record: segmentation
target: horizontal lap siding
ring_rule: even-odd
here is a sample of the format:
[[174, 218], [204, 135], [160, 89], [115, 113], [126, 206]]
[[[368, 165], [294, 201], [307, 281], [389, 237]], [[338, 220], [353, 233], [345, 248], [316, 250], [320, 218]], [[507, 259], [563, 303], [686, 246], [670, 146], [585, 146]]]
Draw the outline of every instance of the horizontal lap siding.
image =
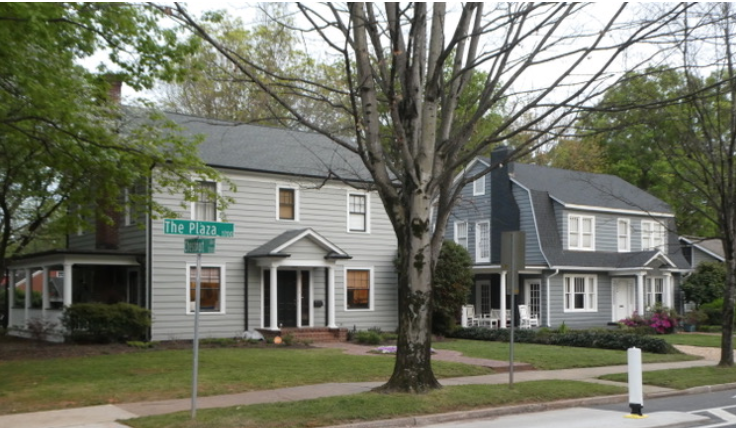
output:
[[557, 328], [564, 322], [567, 327], [579, 329], [580, 328], [604, 327], [611, 321], [612, 305], [612, 296], [611, 279], [608, 275], [600, 274], [597, 275], [597, 312], [565, 312], [564, 297], [564, 275], [574, 274], [579, 275], [590, 275], [590, 273], [572, 272], [562, 272], [550, 279], [550, 307], [551, 313], [550, 320], [552, 328]]
[[[310, 228], [352, 256], [351, 260], [337, 262], [335, 266], [336, 318], [338, 324], [365, 329], [376, 326], [391, 330], [397, 327], [396, 279], [393, 263], [396, 253], [396, 239], [379, 198], [374, 193], [370, 197], [371, 233], [347, 233], [347, 198], [348, 188], [331, 184], [319, 188], [317, 182], [297, 182], [291, 179], [265, 175], [261, 176], [232, 172], [227, 174], [237, 187], [235, 194], [223, 193], [236, 199], [225, 212], [225, 220], [235, 224], [235, 238], [216, 238], [215, 254], [203, 256], [203, 264], [214, 263], [226, 266], [226, 309], [224, 314], [203, 314], [200, 318], [204, 337], [231, 337], [244, 330], [244, 255], [288, 230]], [[192, 336], [192, 315], [186, 314], [186, 261], [195, 262], [195, 255], [183, 255], [184, 236], [162, 234], [162, 220], [154, 221], [153, 241], [152, 304], [154, 318], [153, 335], [155, 340], [165, 340], [173, 337], [184, 338]], [[344, 296], [344, 265], [374, 269], [375, 310], [361, 314], [345, 312]], [[248, 329], [259, 328], [262, 323], [260, 317], [262, 270], [252, 260], [248, 270]], [[277, 181], [280, 187], [296, 188], [298, 193], [298, 221], [276, 219]], [[313, 282], [313, 300], [322, 300], [326, 306], [324, 267], [318, 268], [300, 268], [311, 271]], [[312, 244], [303, 241], [286, 252], [294, 251], [293, 259], [312, 259], [323, 263], [325, 254], [318, 254]], [[179, 208], [179, 196], [158, 195], [159, 201], [180, 214], [181, 218], [190, 219], [190, 210]], [[314, 326], [325, 326], [325, 307], [314, 309]]]
[[545, 265], [546, 261], [540, 248], [539, 241], [532, 205], [528, 192], [519, 186], [513, 186], [513, 192], [514, 198], [519, 208], [520, 216], [520, 230], [525, 232], [526, 252], [525, 256], [526, 260], [526, 265], [530, 266]]

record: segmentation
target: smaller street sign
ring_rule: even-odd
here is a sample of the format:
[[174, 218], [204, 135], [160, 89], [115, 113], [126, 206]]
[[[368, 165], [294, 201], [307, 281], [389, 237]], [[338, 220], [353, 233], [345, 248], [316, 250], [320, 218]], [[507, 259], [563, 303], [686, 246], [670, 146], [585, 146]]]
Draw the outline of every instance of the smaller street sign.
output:
[[193, 238], [189, 239], [185, 239], [184, 244], [184, 253], [189, 254], [211, 254], [215, 253], [215, 238]]

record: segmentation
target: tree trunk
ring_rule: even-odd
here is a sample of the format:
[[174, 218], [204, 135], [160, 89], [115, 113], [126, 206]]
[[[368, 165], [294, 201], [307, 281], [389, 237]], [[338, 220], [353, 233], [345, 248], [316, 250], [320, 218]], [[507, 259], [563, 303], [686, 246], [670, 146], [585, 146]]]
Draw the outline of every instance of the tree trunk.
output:
[[424, 393], [441, 387], [433, 373], [431, 365], [432, 278], [433, 266], [433, 255], [429, 228], [430, 198], [417, 190], [408, 200], [412, 201], [405, 210], [410, 218], [410, 227], [396, 228], [398, 239], [399, 262], [398, 267], [399, 282], [398, 286], [399, 324], [396, 361], [393, 373], [388, 382], [375, 390], [381, 392]]
[[722, 327], [720, 367], [735, 367], [735, 362], [733, 341], [733, 337], [736, 315], [736, 285], [735, 258], [730, 254], [728, 254], [727, 265], [727, 276], [722, 313]]

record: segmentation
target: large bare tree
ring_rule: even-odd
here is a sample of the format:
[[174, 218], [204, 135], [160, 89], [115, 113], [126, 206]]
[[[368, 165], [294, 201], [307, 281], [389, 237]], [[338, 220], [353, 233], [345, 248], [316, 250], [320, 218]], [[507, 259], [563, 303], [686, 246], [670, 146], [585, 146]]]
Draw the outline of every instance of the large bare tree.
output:
[[[180, 4], [172, 15], [220, 52], [246, 78], [283, 105], [300, 123], [358, 154], [373, 178], [397, 237], [399, 250], [399, 339], [394, 373], [380, 391], [423, 392], [440, 387], [430, 367], [432, 273], [443, 241], [445, 225], [463, 186], [478, 177], [464, 174], [462, 181], [453, 179], [474, 158], [507, 141], [513, 141], [513, 156], [520, 156], [548, 141], [571, 122], [579, 108], [600, 93], [630, 50], [663, 33], [665, 25], [690, 6], [680, 3], [648, 20], [637, 20], [629, 9], [640, 5], [617, 4], [612, 6], [561, 3], [418, 3], [313, 3], [297, 5], [306, 28], [307, 45], [343, 64], [345, 84], [326, 93], [326, 85], [297, 76], [258, 75], [254, 70], [265, 70], [251, 58], [242, 56], [222, 44]], [[289, 81], [291, 95], [300, 94], [307, 102], [333, 107], [355, 132], [352, 139], [327, 131], [282, 96]], [[463, 97], [474, 83], [480, 86], [476, 97]], [[503, 120], [490, 120], [494, 110]]]

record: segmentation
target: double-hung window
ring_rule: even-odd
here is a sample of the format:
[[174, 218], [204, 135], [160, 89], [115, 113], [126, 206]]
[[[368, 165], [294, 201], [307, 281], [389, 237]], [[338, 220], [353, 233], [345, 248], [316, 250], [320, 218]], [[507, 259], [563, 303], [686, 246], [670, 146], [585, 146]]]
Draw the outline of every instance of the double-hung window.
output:
[[372, 277], [370, 269], [346, 269], [346, 306], [348, 310], [352, 310], [371, 309], [371, 289]]
[[644, 303], [646, 308], [651, 308], [658, 304], [662, 305], [664, 302], [664, 277], [645, 277], [644, 294]]
[[476, 223], [476, 262], [490, 262], [490, 239], [489, 222], [485, 221]]
[[298, 195], [296, 190], [292, 188], [278, 188], [278, 219], [283, 220], [298, 220], [298, 212], [297, 205]]
[[565, 312], [597, 312], [597, 276], [593, 275], [564, 275], [564, 308]]
[[661, 222], [645, 220], [641, 222], [641, 242], [642, 250], [653, 250], [653, 249], [665, 252], [666, 233], [666, 229]]
[[485, 195], [486, 177], [485, 175], [473, 181], [473, 195], [476, 196], [480, 196]]
[[[223, 298], [224, 293], [223, 286], [223, 267], [217, 266], [202, 266], [200, 278], [201, 279], [200, 294], [200, 312], [222, 312]], [[196, 301], [197, 277], [197, 267], [189, 264], [188, 269], [188, 282], [189, 286], [188, 297], [188, 313], [195, 313]]]
[[196, 201], [193, 202], [192, 215], [193, 220], [212, 221], [218, 221], [216, 196], [218, 191], [217, 182], [200, 181], [195, 184]]
[[595, 247], [594, 245], [595, 227], [595, 218], [592, 216], [587, 216], [570, 214], [568, 217], [568, 249], [575, 250], [586, 250], [593, 251]]
[[617, 234], [618, 252], [628, 252], [631, 250], [630, 245], [630, 219], [621, 219], [621, 218], [617, 220]]
[[467, 250], [468, 248], [468, 223], [464, 221], [455, 222], [454, 233], [454, 241], [459, 245], [463, 247]]
[[364, 194], [348, 194], [348, 230], [351, 232], [369, 232], [368, 221], [368, 197]]

